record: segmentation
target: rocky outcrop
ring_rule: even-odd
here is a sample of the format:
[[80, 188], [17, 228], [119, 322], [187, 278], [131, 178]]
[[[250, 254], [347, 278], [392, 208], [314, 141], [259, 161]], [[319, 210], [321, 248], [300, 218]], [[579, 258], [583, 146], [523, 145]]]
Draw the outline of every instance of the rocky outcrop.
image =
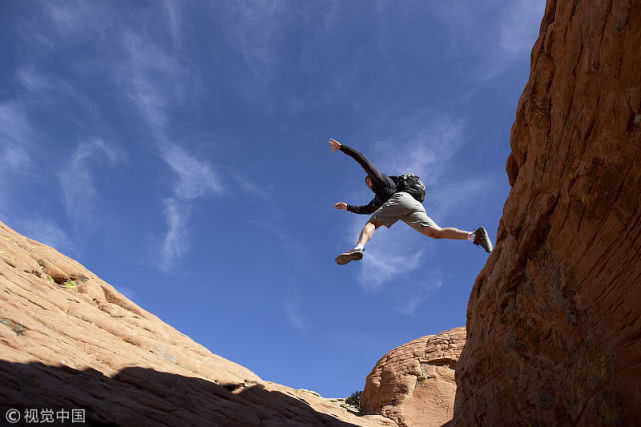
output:
[[633, 0], [577, 1], [548, 0], [538, 39], [533, 47], [530, 79], [519, 102], [511, 137], [511, 153], [507, 161], [507, 174], [512, 187], [498, 228], [496, 248], [474, 284], [467, 311], [467, 341], [457, 367], [454, 425], [641, 425], [641, 224], [641, 2]]
[[84, 410], [88, 425], [157, 426], [161, 425], [236, 426], [274, 426], [299, 425], [351, 426], [355, 425], [392, 426], [397, 424], [380, 416], [359, 417], [341, 406], [341, 402], [323, 398], [312, 392], [294, 389], [262, 380], [250, 370], [216, 355], [141, 308], [82, 266], [53, 249], [22, 236], [0, 222], [0, 388], [0, 420], [4, 421], [6, 411], [11, 407], [24, 413], [25, 409]]
[[366, 414], [380, 414], [394, 420], [401, 426], [441, 426], [452, 418], [455, 392], [454, 370], [465, 341], [465, 327], [460, 327], [435, 335], [425, 336], [392, 350], [379, 360], [367, 378], [365, 388], [361, 396], [361, 406]]

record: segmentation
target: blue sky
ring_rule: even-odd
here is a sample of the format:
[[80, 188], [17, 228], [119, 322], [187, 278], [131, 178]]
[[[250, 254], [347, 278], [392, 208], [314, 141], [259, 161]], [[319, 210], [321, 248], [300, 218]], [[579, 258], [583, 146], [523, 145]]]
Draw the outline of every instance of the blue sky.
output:
[[402, 223], [376, 232], [361, 262], [337, 267], [334, 256], [352, 247], [367, 217], [334, 209], [336, 201], [365, 205], [372, 197], [359, 166], [342, 152], [331, 153], [326, 143], [330, 136], [363, 152], [385, 173], [415, 172], [429, 187], [425, 207], [437, 224], [471, 230], [483, 224], [494, 239], [509, 187], [504, 169], [516, 106], [528, 76], [530, 55], [544, 11], [544, 0], [430, 1], [289, 1], [7, 1], [0, 3], [0, 44], [3, 54], [0, 77], [0, 219], [19, 232], [53, 246], [82, 263], [141, 306], [220, 355], [248, 367], [264, 379], [316, 391], [327, 397], [344, 396], [363, 388], [366, 375], [385, 352], [418, 337], [465, 325], [468, 295], [488, 256], [469, 242], [426, 239]]

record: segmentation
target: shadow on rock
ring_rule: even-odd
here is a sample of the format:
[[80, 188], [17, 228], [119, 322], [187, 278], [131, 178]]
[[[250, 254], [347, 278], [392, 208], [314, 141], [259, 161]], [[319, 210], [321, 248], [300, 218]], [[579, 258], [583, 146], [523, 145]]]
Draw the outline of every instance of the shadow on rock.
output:
[[[33, 425], [23, 420], [26, 409], [53, 409], [55, 413], [60, 410], [84, 409], [86, 425], [99, 426], [271, 426], [353, 426], [329, 415], [317, 412], [301, 400], [277, 391], [268, 391], [261, 385], [230, 384], [221, 385], [199, 378], [188, 377], [137, 367], [125, 368], [111, 378], [94, 369], [78, 370], [63, 366], [58, 367], [45, 365], [39, 362], [19, 363], [0, 361], [0, 375], [3, 380], [0, 389], [0, 424], [5, 423], [5, 414], [9, 408], [19, 409], [23, 419], [14, 425]], [[55, 416], [56, 425], [79, 425], [68, 420], [64, 424]]]

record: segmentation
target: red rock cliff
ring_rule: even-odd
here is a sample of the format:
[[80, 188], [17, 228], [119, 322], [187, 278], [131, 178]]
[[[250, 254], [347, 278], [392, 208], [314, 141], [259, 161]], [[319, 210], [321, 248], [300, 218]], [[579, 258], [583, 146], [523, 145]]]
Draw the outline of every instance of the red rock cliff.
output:
[[641, 2], [637, 0], [548, 0], [539, 35], [532, 52], [530, 77], [519, 103], [511, 137], [512, 152], [507, 161], [507, 175], [512, 186], [498, 230], [496, 248], [474, 285], [467, 310], [467, 340], [456, 371], [457, 390], [453, 425], [641, 425]]

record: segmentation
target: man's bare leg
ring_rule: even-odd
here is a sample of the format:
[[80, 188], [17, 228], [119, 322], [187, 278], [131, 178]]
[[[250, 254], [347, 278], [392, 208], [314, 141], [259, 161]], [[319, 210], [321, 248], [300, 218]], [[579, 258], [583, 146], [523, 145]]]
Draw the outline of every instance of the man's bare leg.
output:
[[436, 239], [467, 240], [471, 240], [474, 244], [482, 247], [489, 253], [492, 251], [493, 247], [492, 243], [484, 227], [480, 227], [474, 232], [469, 232], [454, 228], [443, 228], [436, 226], [423, 226], [421, 233], [429, 237]]
[[372, 237], [375, 230], [381, 225], [370, 221], [365, 225], [360, 234], [359, 239], [355, 248], [363, 250], [365, 246]]
[[371, 238], [374, 232], [381, 224], [371, 221], [366, 223], [361, 232], [356, 247], [348, 251], [337, 256], [336, 260], [337, 264], [343, 265], [348, 263], [354, 260], [358, 260], [362, 259], [364, 247]]
[[422, 230], [422, 234], [435, 239], [465, 240], [468, 240], [470, 235], [473, 233], [465, 231], [452, 227], [445, 228], [430, 226], [423, 226]]

